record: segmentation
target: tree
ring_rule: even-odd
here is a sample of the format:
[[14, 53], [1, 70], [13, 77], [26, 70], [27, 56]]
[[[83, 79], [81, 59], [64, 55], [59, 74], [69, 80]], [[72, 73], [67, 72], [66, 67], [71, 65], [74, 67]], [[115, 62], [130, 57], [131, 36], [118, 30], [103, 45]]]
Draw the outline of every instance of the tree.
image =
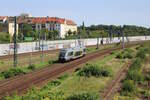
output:
[[0, 43], [6, 43], [10, 42], [10, 37], [9, 33], [7, 33], [1, 32], [0, 35]]
[[23, 41], [24, 40], [24, 36], [23, 33], [18, 33], [18, 39], [19, 41]]
[[33, 35], [33, 33], [32, 26], [28, 24], [23, 24], [22, 28], [20, 30], [21, 33], [23, 33], [24, 37], [32, 37]]
[[74, 33], [70, 30], [67, 32], [67, 36], [68, 34], [69, 36], [73, 34]]

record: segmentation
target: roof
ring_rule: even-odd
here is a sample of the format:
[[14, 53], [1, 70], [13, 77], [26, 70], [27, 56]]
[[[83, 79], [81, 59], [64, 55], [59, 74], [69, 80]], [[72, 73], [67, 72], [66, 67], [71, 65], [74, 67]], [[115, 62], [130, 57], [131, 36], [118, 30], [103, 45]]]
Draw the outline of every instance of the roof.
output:
[[61, 49], [61, 51], [66, 51], [79, 50], [87, 48], [83, 46], [84, 47], [77, 46], [77, 47], [65, 48]]
[[0, 16], [0, 20], [3, 20], [8, 17], [6, 16]]
[[68, 25], [76, 25], [75, 22], [74, 22], [71, 20], [67, 20], [62, 18], [52, 17], [36, 17], [32, 19], [32, 23], [45, 23], [52, 22], [56, 23], [65, 24], [66, 23]]
[[[52, 22], [62, 24], [73, 25], [77, 25], [74, 21], [62, 18], [54, 17], [29, 17], [25, 18], [20, 16], [20, 17], [17, 18], [17, 22], [21, 24], [22, 23], [27, 23], [32, 24], [30, 23], [34, 24], [38, 23], [42, 24]], [[0, 20], [2, 20], [6, 18], [8, 18], [12, 20], [13, 20], [13, 18], [6, 16], [0, 16]]]
[[66, 24], [69, 25], [76, 25], [76, 23], [71, 20], [66, 20]]

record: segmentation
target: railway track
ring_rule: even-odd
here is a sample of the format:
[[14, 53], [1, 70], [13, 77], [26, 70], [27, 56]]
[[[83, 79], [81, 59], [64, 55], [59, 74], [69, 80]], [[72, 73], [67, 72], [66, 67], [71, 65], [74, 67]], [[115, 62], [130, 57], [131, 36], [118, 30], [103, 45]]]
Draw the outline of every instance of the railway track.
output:
[[[18, 58], [27, 57], [31, 55], [31, 53], [32, 53], [32, 56], [37, 56], [42, 54], [42, 51], [37, 51], [37, 52], [30, 52], [17, 54]], [[13, 54], [10, 55], [0, 56], [0, 60], [4, 60], [13, 59]], [[44, 54], [54, 53], [58, 53], [59, 51], [59, 49], [55, 49], [57, 50], [48, 50], [44, 51]], [[95, 47], [95, 45], [91, 46], [86, 46], [89, 47]], [[107, 45], [109, 45], [108, 43]]]
[[[26, 53], [17, 54], [19, 58], [22, 57], [27, 57], [32, 54], [30, 53], [32, 53], [33, 57], [34, 56], [42, 54], [42, 51], [38, 51], [36, 52], [30, 52]], [[4, 56], [0, 56], [0, 60], [13, 59], [13, 55], [6, 55]], [[46, 54], [51, 53], [55, 53], [60, 51], [58, 50], [48, 50], [43, 52]]]
[[[35, 85], [37, 86], [43, 83], [44, 82], [45, 82], [57, 77], [59, 75], [65, 72], [75, 68], [80, 65], [85, 63], [93, 59], [95, 59], [99, 57], [102, 57], [106, 55], [111, 53], [112, 51], [119, 50], [122, 48], [120, 47], [116, 47], [118, 48], [113, 48], [105, 50], [103, 50], [88, 54], [84, 57], [71, 62], [70, 62], [63, 64], [55, 64], [50, 67], [48, 65], [46, 68], [39, 70], [37, 70], [33, 72], [27, 74], [14, 77], [6, 80], [0, 81], [0, 99], [1, 99], [5, 96], [9, 94], [11, 94], [15, 91], [19, 92], [17, 93], [27, 92], [25, 91], [33, 85]], [[125, 47], [131, 47], [135, 45], [138, 45], [136, 44], [131, 44]]]
[[106, 89], [106, 90], [103, 95], [103, 100], [111, 100], [113, 96], [113, 94], [117, 92], [121, 87], [121, 79], [122, 81], [125, 77], [130, 66], [131, 66], [132, 62], [131, 61], [129, 62], [123, 66], [122, 70], [120, 70], [118, 74], [117, 74], [115, 78]]

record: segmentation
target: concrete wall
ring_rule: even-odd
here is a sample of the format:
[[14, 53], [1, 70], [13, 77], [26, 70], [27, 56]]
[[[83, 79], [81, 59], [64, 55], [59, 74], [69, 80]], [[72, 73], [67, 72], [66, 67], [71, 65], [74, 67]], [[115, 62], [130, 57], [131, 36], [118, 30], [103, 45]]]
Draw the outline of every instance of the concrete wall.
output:
[[[44, 50], [52, 50], [65, 48], [79, 46], [77, 45], [82, 45], [86, 46], [95, 45], [97, 44], [97, 39], [95, 38], [91, 39], [87, 39], [75, 40], [66, 40], [50, 41], [44, 41]], [[34, 52], [38, 51], [39, 47], [39, 43], [37, 42], [31, 42], [29, 43], [18, 43], [18, 53], [21, 53]], [[0, 44], [0, 56], [5, 55], [13, 54], [13, 44]], [[150, 36], [144, 37], [146, 36], [138, 36], [134, 37], [128, 37], [128, 39], [125, 38], [126, 43], [128, 40], [131, 41], [139, 41], [150, 40]], [[111, 42], [110, 41], [110, 39], [106, 38], [102, 39], [104, 40], [104, 44], [108, 43], [116, 43], [121, 41], [121, 38], [120, 40], [117, 36], [116, 38], [113, 38]], [[100, 44], [101, 39], [100, 37], [99, 42]], [[41, 45], [40, 47], [42, 47]]]

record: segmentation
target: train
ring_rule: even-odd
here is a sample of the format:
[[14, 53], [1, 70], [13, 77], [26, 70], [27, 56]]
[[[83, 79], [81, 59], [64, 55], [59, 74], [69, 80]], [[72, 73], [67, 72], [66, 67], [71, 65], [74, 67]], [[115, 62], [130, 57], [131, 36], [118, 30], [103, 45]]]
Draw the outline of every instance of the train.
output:
[[86, 47], [75, 47], [71, 48], [61, 49], [59, 55], [59, 60], [58, 58], [59, 62], [65, 62], [69, 61], [82, 57], [86, 55]]

